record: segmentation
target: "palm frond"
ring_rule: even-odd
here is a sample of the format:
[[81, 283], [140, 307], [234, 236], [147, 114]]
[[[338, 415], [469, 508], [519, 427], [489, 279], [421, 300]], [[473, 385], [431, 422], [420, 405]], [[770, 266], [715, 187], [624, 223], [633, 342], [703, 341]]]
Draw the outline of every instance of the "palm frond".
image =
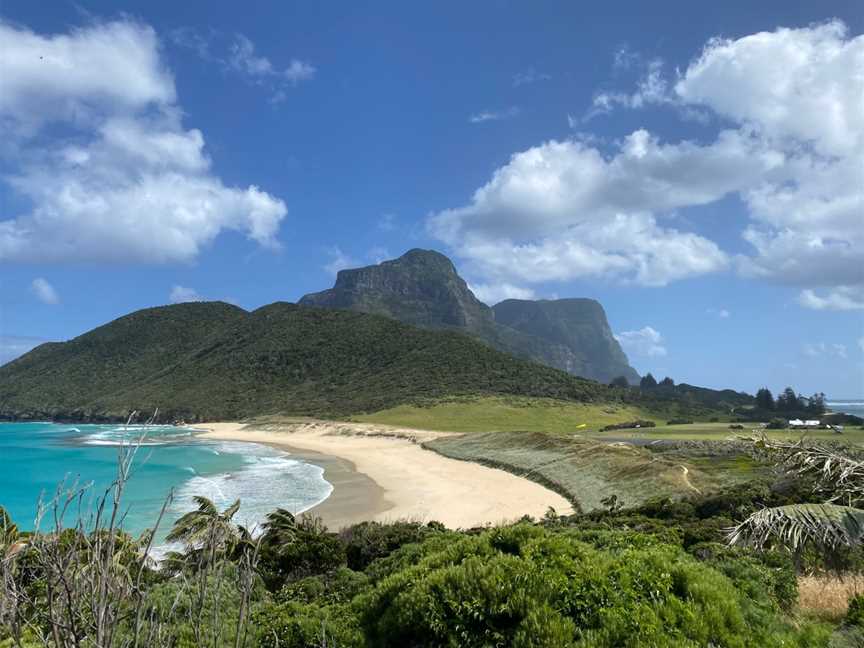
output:
[[762, 439], [757, 442], [758, 447], [773, 453], [780, 453], [782, 465], [790, 472], [798, 475], [814, 477], [816, 484], [816, 488], [830, 496], [830, 502], [840, 501], [852, 505], [864, 501], [864, 461], [852, 457], [833, 449], [817, 445], [807, 445], [803, 439], [795, 443], [777, 442]]
[[809, 544], [829, 553], [843, 547], [860, 546], [864, 537], [864, 510], [852, 507], [827, 503], [823, 504], [797, 504], [763, 509], [753, 514], [746, 520], [729, 531], [727, 538], [729, 544], [753, 547], [760, 550], [780, 545], [796, 553]]

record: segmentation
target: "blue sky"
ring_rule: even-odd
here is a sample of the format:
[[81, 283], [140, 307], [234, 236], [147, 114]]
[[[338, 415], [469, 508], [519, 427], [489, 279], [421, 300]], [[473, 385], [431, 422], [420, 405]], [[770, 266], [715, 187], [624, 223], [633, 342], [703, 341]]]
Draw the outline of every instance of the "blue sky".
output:
[[7, 0], [0, 11], [0, 129], [0, 362], [43, 340], [65, 340], [137, 308], [196, 298], [229, 300], [249, 309], [330, 286], [336, 269], [398, 256], [411, 247], [436, 248], [449, 255], [481, 298], [591, 296], [601, 301], [635, 368], [696, 384], [752, 391], [763, 384], [838, 397], [864, 397], [864, 223], [862, 190], [864, 19], [855, 2], [671, 3], [374, 3], [259, 3], [244, 8], [199, 2], [96, 3], [29, 3]]

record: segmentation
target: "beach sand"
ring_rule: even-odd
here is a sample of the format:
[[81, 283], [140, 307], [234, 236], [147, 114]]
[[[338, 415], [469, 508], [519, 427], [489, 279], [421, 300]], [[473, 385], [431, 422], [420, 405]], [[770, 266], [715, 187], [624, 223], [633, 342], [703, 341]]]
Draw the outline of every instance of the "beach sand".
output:
[[560, 495], [536, 483], [501, 470], [444, 457], [421, 447], [420, 443], [447, 434], [364, 424], [304, 420], [296, 422], [262, 423], [198, 423], [194, 428], [208, 430], [199, 436], [203, 438], [261, 443], [278, 447], [303, 460], [324, 467], [324, 476], [334, 487], [331, 497], [308, 512], [320, 516], [331, 530], [366, 520], [388, 521], [407, 519], [423, 522], [437, 520], [452, 528], [463, 528], [514, 521], [526, 514], [540, 518], [551, 505], [560, 514], [572, 513], [572, 506]]

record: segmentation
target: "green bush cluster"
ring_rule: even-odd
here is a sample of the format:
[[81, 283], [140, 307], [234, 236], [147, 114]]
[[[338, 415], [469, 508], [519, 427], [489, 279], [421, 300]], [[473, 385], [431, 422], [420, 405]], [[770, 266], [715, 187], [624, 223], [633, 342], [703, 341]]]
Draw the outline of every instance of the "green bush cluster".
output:
[[[635, 509], [601, 511], [568, 517], [551, 515], [536, 523], [528, 521], [505, 527], [452, 532], [435, 523], [398, 522], [391, 524], [366, 522], [333, 534], [318, 521], [277, 511], [267, 519], [250, 602], [246, 647], [280, 648], [477, 647], [483, 646], [599, 648], [650, 646], [665, 647], [850, 647], [863, 636], [864, 599], [852, 599], [846, 621], [838, 628], [791, 618], [797, 598], [796, 566], [788, 554], [731, 549], [722, 542], [725, 528], [755, 507], [805, 499], [805, 487], [777, 490], [758, 483], [686, 501], [655, 500]], [[179, 648], [235, 646], [241, 606], [237, 552], [227, 552], [223, 563], [203, 575], [207, 595], [200, 597], [198, 588], [185, 586], [203, 578], [195, 562], [179, 561], [176, 571], [147, 571], [142, 580], [143, 598], [137, 604], [145, 614], [147, 630], [158, 629]], [[40, 574], [25, 570], [28, 588], [40, 589]], [[129, 627], [124, 625], [117, 636], [129, 637]], [[11, 639], [0, 630], [0, 647]], [[191, 620], [200, 620], [193, 633]]]
[[625, 429], [642, 428], [648, 428], [657, 426], [655, 422], [648, 420], [635, 420], [631, 421], [607, 425], [601, 428], [601, 431], [609, 431]]

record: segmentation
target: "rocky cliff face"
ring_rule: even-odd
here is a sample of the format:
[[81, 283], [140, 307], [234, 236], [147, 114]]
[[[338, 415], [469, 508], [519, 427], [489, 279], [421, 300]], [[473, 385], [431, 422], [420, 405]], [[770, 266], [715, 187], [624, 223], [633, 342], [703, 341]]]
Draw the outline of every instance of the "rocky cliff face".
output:
[[334, 288], [304, 296], [299, 305], [353, 310], [388, 316], [412, 325], [430, 328], [450, 328], [478, 333], [494, 327], [494, 316], [490, 308], [477, 299], [457, 272], [449, 258], [437, 252], [413, 249], [397, 259], [383, 262], [379, 265], [339, 271]]
[[573, 373], [585, 372], [598, 381], [607, 382], [618, 376], [625, 376], [631, 384], [640, 380], [637, 372], [630, 366], [627, 358], [611, 331], [602, 305], [594, 299], [569, 299], [532, 301], [510, 299], [495, 305], [493, 309], [497, 323], [564, 347], [571, 351], [577, 360], [575, 368], [561, 367]]
[[479, 338], [498, 349], [582, 376], [605, 382], [621, 374], [633, 381], [639, 379], [611, 332], [602, 307], [596, 301], [579, 299], [535, 302], [511, 300], [505, 301], [500, 314], [477, 299], [446, 256], [434, 251], [414, 249], [399, 258], [375, 266], [339, 271], [334, 288], [304, 296], [299, 305], [352, 310], [388, 316], [420, 327], [461, 331]]

